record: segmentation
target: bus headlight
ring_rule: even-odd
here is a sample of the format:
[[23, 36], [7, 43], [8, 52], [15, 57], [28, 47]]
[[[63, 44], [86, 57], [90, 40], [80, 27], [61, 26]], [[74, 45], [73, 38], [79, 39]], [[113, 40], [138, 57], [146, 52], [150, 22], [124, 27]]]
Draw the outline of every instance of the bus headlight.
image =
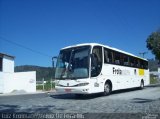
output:
[[81, 83], [76, 86], [85, 86], [89, 84], [90, 83]]

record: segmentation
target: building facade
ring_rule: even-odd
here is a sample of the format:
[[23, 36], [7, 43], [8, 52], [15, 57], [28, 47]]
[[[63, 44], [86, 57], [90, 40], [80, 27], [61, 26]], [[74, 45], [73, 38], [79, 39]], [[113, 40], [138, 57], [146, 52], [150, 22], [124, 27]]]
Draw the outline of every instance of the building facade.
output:
[[12, 92], [16, 90], [23, 90], [27, 92], [36, 92], [36, 73], [35, 71], [29, 72], [23, 72], [15, 73], [14, 70], [14, 61], [15, 57], [13, 56], [8, 55], [6, 54], [0, 53], [0, 93], [8, 93]]

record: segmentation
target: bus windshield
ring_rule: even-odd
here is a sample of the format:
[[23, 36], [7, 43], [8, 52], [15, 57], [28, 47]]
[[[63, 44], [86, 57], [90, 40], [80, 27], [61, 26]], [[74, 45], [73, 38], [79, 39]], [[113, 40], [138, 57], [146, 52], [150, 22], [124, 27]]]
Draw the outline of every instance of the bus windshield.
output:
[[58, 79], [71, 79], [84, 78], [88, 78], [89, 76], [89, 62], [90, 46], [81, 46], [79, 47], [75, 47], [61, 50], [57, 61], [56, 67], [55, 78]]

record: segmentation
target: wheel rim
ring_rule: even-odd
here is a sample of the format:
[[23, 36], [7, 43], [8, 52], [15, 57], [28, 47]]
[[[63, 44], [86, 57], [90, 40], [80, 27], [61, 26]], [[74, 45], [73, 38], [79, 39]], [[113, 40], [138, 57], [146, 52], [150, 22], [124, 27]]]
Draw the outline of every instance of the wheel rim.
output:
[[104, 91], [107, 95], [110, 91], [110, 87], [109, 84], [105, 84], [104, 89]]
[[141, 88], [145, 87], [144, 86], [144, 83], [142, 81], [141, 83]]

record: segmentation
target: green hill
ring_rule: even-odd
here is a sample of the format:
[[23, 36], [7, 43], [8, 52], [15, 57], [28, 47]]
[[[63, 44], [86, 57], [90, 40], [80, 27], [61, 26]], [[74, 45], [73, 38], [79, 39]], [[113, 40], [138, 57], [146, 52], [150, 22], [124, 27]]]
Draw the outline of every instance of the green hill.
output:
[[[50, 80], [51, 78], [54, 79], [55, 71], [55, 69], [51, 67], [43, 67], [31, 65], [24, 65], [22, 66], [16, 66], [15, 68], [15, 72], [19, 72], [32, 71], [36, 71], [36, 77], [37, 81], [42, 81], [43, 77], [44, 79], [45, 80]], [[157, 71], [158, 67], [158, 61], [157, 61], [153, 59], [149, 59], [148, 62], [149, 60], [149, 67], [150, 71]]]
[[50, 67], [44, 67], [29, 65], [25, 65], [21, 66], [16, 66], [15, 68], [15, 72], [19, 72], [32, 71], [36, 71], [36, 78], [38, 82], [40, 80], [41, 82], [44, 77], [44, 80], [50, 80], [52, 78], [53, 79], [54, 78], [55, 70], [54, 68]]

